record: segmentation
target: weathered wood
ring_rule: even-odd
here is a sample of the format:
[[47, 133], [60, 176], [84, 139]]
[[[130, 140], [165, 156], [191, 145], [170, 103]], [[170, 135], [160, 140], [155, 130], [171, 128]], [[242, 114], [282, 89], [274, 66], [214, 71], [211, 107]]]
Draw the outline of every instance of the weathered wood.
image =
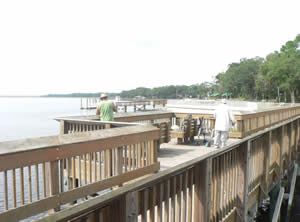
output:
[[281, 186], [280, 190], [276, 203], [275, 209], [274, 212], [272, 219], [272, 222], [276, 222], [280, 220], [280, 210], [283, 198], [284, 192], [284, 188], [282, 187]]
[[237, 195], [238, 195], [238, 207], [237, 212], [240, 220], [238, 221], [247, 221], [248, 199], [248, 183], [249, 167], [249, 163], [251, 146], [251, 142], [250, 140], [246, 143], [242, 144], [241, 148], [239, 149], [238, 156], [238, 179], [239, 183]]
[[[228, 152], [238, 152], [238, 167], [236, 175], [235, 184], [242, 182], [243, 190], [238, 189], [238, 195], [233, 194], [233, 198], [238, 197], [238, 204], [239, 210], [238, 214], [241, 215], [240, 212], [245, 213], [244, 202], [252, 202], [257, 198], [258, 194], [252, 194], [257, 192], [255, 186], [259, 184], [259, 180], [261, 172], [259, 169], [263, 167], [259, 164], [262, 162], [263, 158], [261, 151], [261, 135], [284, 125], [280, 125], [264, 131], [241, 141], [224, 149], [214, 151], [207, 155], [195, 159], [179, 166], [174, 167], [173, 169], [160, 172], [157, 174], [143, 179], [143, 181], [139, 181], [129, 185], [124, 188], [120, 188], [121, 192], [117, 191], [113, 191], [111, 198], [119, 198], [127, 192], [130, 191], [130, 192], [139, 190], [143, 192], [147, 189], [146, 195], [143, 201], [146, 201], [146, 208], [150, 209], [150, 214], [153, 213], [153, 208], [149, 202], [152, 202], [151, 197], [148, 193], [154, 192], [154, 187], [161, 183], [166, 183], [166, 181], [171, 181], [169, 191], [169, 195], [163, 194], [167, 199], [167, 206], [174, 208], [171, 215], [174, 219], [174, 213], [177, 213], [175, 201], [174, 195], [177, 194], [178, 175], [183, 172], [187, 172], [187, 185], [189, 194], [187, 206], [191, 206], [187, 211], [189, 216], [193, 217], [192, 213], [196, 212], [195, 208], [192, 204], [191, 199], [195, 194], [193, 192], [194, 187], [201, 186], [202, 180], [199, 181], [197, 169], [196, 167], [205, 162], [207, 158], [217, 158], [217, 173], [212, 174], [221, 177], [221, 187], [227, 192], [220, 195], [219, 208], [216, 210], [219, 211], [219, 220], [223, 220], [230, 209], [228, 209], [228, 172], [223, 170], [230, 165], [230, 156]], [[72, 195], [72, 198], [77, 198], [81, 195], [87, 195], [91, 192], [95, 192], [100, 185], [89, 184], [79, 191], [73, 190], [64, 193], [59, 196], [63, 201], [59, 200], [59, 203], [64, 203], [64, 201], [70, 201]], [[134, 169], [137, 165], [134, 159], [137, 159], [137, 148], [136, 146], [131, 154]], [[251, 178], [251, 188], [252, 192], [249, 193], [247, 178]], [[86, 206], [81, 206], [79, 212], [82, 210], [84, 211], [90, 209]], [[104, 204], [103, 200], [108, 196], [104, 194], [99, 204]], [[148, 158], [149, 143], [148, 141], [148, 146], [146, 146], [146, 158]], [[237, 165], [233, 154], [232, 162], [233, 166]], [[201, 198], [197, 195], [198, 205], [199, 207]], [[172, 200], [170, 206], [168, 200], [170, 196]], [[251, 153], [251, 166], [249, 161], [250, 155]], [[59, 212], [58, 215], [66, 215], [65, 212], [61, 214]], [[207, 193], [213, 196], [213, 192], [208, 192]], [[117, 208], [121, 208], [119, 204], [116, 204]], [[103, 187], [107, 186], [107, 184], [102, 183]], [[86, 203], [91, 207], [90, 202]], [[254, 146], [251, 146], [252, 140], [253, 142]], [[116, 146], [111, 148], [116, 150]], [[250, 172], [249, 166], [252, 167]], [[154, 193], [153, 198], [157, 195]], [[243, 173], [239, 172], [243, 169]], [[243, 177], [243, 181], [239, 179]], [[90, 156], [89, 160], [93, 159]], [[256, 165], [258, 169], [255, 169]], [[109, 178], [113, 179], [114, 177]]]
[[[10, 142], [0, 142], [0, 172], [8, 169], [17, 168], [28, 165], [32, 165], [38, 163], [56, 160], [58, 156], [61, 159], [71, 156], [80, 155], [82, 154], [82, 147], [84, 147], [85, 152], [95, 152], [104, 150], [110, 148], [117, 147], [129, 144], [133, 144], [153, 139], [159, 139], [159, 131], [157, 128], [150, 126], [138, 126], [134, 127], [127, 127], [108, 129], [102, 132], [96, 131], [74, 135], [69, 135], [45, 137], [23, 140], [19, 140]], [[13, 161], [17, 159], [20, 161]], [[32, 158], [33, 155], [36, 158]]]
[[138, 220], [139, 205], [138, 204], [138, 192], [134, 191], [136, 192], [131, 192], [126, 195], [126, 222], [137, 222]]
[[[59, 169], [59, 161], [57, 160], [55, 161], [53, 161], [47, 164], [48, 165], [47, 169], [49, 170], [48, 175], [49, 173], [49, 180], [50, 196], [54, 196], [58, 194], [59, 194], [59, 173], [58, 175]], [[60, 210], [60, 208], [59, 206], [54, 209], [54, 212]], [[49, 213], [53, 213], [53, 210], [52, 212]]]
[[295, 187], [297, 175], [298, 173], [298, 164], [295, 164], [290, 186], [290, 190], [289, 194], [287, 210], [287, 217], [286, 221], [289, 221], [291, 217], [292, 206], [293, 202]]

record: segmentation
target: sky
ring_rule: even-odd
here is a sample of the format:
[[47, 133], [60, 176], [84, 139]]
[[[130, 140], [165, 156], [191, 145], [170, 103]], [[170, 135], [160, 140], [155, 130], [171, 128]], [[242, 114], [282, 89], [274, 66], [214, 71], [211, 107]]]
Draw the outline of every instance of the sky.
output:
[[1, 78], [0, 95], [43, 95], [51, 93], [92, 92], [119, 92], [140, 87], [146, 87], [150, 88], [168, 85], [190, 85], [213, 80], [218, 73], [225, 71], [230, 63], [237, 62], [242, 58], [264, 57], [275, 50], [280, 50], [281, 46], [289, 40], [294, 40], [297, 34], [300, 34], [300, 0], [200, 0], [196, 1], [188, 0], [119, 0], [94, 1], [90, 0], [79, 1], [75, 0], [0, 0], [0, 74]]

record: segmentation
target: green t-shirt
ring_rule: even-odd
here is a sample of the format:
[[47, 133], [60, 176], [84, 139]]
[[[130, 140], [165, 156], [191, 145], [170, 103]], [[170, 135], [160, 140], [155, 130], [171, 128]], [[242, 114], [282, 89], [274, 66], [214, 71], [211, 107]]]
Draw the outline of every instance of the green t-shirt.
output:
[[100, 103], [97, 108], [98, 108], [100, 115], [100, 120], [105, 121], [112, 121], [114, 120], [113, 107], [113, 103], [110, 101], [104, 101]]

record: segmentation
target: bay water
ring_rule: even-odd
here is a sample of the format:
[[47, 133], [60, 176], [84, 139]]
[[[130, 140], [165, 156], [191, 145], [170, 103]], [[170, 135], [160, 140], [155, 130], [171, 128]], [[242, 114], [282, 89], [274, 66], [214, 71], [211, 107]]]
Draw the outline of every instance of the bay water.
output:
[[23, 139], [32, 137], [51, 136], [59, 134], [59, 122], [55, 121], [54, 118], [58, 117], [80, 115], [91, 115], [95, 113], [95, 110], [80, 110], [80, 98], [63, 98], [41, 97], [0, 97], [0, 142], [11, 140]]
[[[95, 110], [80, 110], [80, 98], [59, 98], [37, 97], [0, 97], [0, 142], [29, 138], [37, 137], [59, 135], [60, 123], [54, 120], [54, 118], [58, 117], [82, 115], [91, 115], [95, 113]], [[4, 208], [4, 187], [3, 172], [0, 172], [0, 213]], [[8, 180], [8, 184], [11, 184], [11, 172], [7, 172], [9, 176]], [[10, 197], [12, 194], [12, 190], [10, 185], [8, 191]], [[19, 168], [16, 171], [16, 177], [19, 178]], [[27, 169], [24, 172], [24, 178], [27, 178]], [[17, 189], [17, 196], [21, 195], [19, 189]], [[33, 172], [32, 177], [33, 182], [35, 179], [35, 175]], [[35, 217], [33, 217], [23, 221], [29, 221]], [[25, 198], [26, 202], [28, 198], [26, 194]], [[10, 208], [12, 204], [10, 200], [9, 204]], [[17, 179], [17, 187], [19, 182]], [[24, 190], [28, 190], [26, 186]]]

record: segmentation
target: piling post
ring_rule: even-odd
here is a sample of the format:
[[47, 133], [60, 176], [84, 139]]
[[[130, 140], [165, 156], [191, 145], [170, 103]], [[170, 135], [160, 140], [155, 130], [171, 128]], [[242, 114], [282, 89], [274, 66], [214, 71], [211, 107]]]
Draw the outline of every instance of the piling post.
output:
[[126, 222], [137, 222], [138, 220], [139, 205], [138, 202], [138, 193], [139, 192], [135, 191], [126, 194]]
[[237, 205], [238, 220], [236, 221], [241, 222], [248, 221], [248, 213], [247, 215], [248, 207], [248, 187], [249, 167], [250, 154], [251, 146], [251, 140], [248, 140], [247, 143], [242, 144], [238, 152], [238, 179], [239, 183], [238, 190], [238, 201]]
[[211, 200], [210, 196], [211, 192], [211, 188], [212, 166], [212, 160], [213, 159], [209, 158], [201, 162], [196, 166], [195, 175], [195, 185], [194, 190], [195, 188], [194, 201], [194, 221], [204, 222], [209, 221], [210, 218]]

